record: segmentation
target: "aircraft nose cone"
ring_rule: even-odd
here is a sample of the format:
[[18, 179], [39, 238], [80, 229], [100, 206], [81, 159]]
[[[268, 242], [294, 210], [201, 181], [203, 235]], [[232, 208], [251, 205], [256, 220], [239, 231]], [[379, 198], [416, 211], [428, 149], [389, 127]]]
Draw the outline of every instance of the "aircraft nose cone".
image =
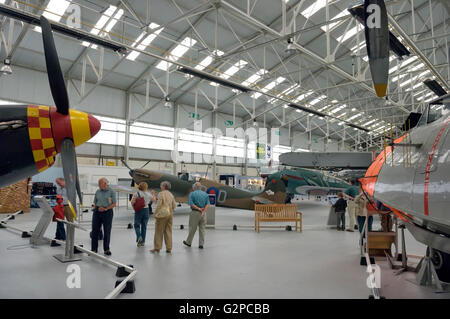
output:
[[100, 121], [93, 116], [92, 115], [88, 115], [88, 119], [90, 131], [91, 138], [95, 136], [99, 131], [101, 129], [101, 125]]
[[376, 93], [378, 97], [382, 97], [386, 96], [387, 84], [374, 84], [374, 86]]
[[101, 123], [93, 116], [83, 112], [71, 109], [69, 109], [69, 114], [65, 115], [58, 113], [56, 108], [52, 107], [50, 110], [51, 122], [51, 127], [57, 150], [57, 152], [60, 152], [60, 146], [63, 140], [66, 138], [72, 139], [75, 146], [79, 146], [87, 141], [97, 134], [101, 127]]

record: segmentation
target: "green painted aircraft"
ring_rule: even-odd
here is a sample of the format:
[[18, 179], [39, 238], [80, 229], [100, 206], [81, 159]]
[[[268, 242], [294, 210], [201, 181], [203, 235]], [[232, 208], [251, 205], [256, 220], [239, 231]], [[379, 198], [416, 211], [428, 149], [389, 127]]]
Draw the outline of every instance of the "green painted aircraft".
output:
[[270, 185], [272, 181], [282, 180], [284, 183], [288, 194], [312, 195], [323, 196], [329, 194], [336, 194], [337, 192], [344, 191], [352, 185], [343, 180], [326, 174], [322, 172], [315, 170], [300, 168], [293, 168], [270, 174], [267, 178], [267, 185], [266, 187]]

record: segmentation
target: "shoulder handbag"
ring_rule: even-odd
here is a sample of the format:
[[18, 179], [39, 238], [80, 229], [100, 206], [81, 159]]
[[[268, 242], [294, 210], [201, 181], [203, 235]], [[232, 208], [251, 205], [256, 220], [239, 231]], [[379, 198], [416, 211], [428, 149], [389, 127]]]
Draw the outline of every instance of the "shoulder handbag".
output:
[[139, 212], [141, 210], [145, 207], [145, 201], [144, 197], [141, 197], [138, 191], [137, 195], [139, 196], [135, 199], [134, 205], [133, 203], [133, 208], [135, 212]]
[[155, 213], [155, 218], [165, 218], [170, 216], [171, 212], [170, 207], [165, 203], [164, 198], [165, 197], [161, 196], [161, 201], [160, 205], [157, 206]]

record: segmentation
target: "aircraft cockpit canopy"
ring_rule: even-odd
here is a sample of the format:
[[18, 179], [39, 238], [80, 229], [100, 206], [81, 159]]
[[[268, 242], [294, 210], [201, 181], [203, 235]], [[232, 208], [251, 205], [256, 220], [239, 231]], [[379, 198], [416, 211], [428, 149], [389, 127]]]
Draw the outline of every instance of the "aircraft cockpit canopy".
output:
[[450, 101], [448, 102], [446, 101], [442, 104], [431, 104], [427, 106], [424, 112], [421, 117], [417, 126], [421, 126], [429, 124], [439, 119], [444, 116], [447, 116], [450, 112]]

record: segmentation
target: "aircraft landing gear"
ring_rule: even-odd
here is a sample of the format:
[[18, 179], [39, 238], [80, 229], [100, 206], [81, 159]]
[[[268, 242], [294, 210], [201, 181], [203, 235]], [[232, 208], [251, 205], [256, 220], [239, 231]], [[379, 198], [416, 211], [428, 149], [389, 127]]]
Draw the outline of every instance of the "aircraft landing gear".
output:
[[[440, 251], [436, 249], [433, 249], [430, 257], [431, 261], [433, 264], [436, 271], [436, 273], [440, 281], [450, 284], [450, 254]], [[429, 252], [429, 248], [427, 248], [427, 256]]]
[[449, 259], [450, 255], [441, 251], [428, 247], [427, 250], [426, 255], [420, 262], [417, 268], [419, 269], [416, 279], [419, 284], [422, 285], [430, 286], [434, 283], [438, 289], [437, 292], [449, 292], [450, 285], [449, 276], [450, 272], [449, 267]]

